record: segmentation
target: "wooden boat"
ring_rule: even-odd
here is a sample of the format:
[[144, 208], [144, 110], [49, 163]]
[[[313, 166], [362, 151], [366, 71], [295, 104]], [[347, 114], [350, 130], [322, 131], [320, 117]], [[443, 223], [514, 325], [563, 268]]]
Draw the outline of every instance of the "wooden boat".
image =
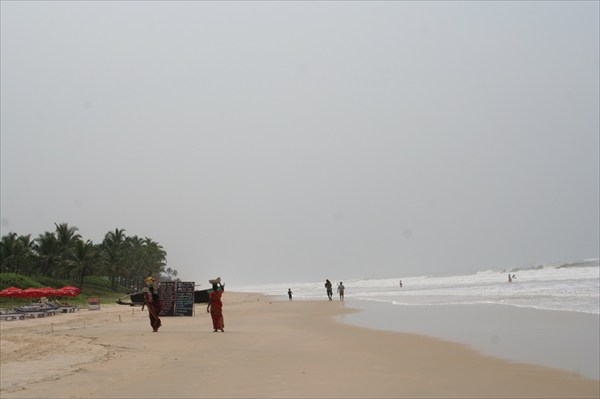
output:
[[[116, 302], [121, 305], [136, 306], [142, 306], [144, 303], [144, 292], [135, 292], [137, 293], [127, 294], [119, 298]], [[213, 289], [207, 289], [203, 290], [198, 290], [194, 291], [194, 303], [207, 303], [209, 299], [209, 293]]]
[[121, 305], [138, 306], [140, 306], [144, 304], [143, 295], [145, 294], [142, 292], [135, 292], [137, 293], [127, 294], [119, 298], [116, 302]]

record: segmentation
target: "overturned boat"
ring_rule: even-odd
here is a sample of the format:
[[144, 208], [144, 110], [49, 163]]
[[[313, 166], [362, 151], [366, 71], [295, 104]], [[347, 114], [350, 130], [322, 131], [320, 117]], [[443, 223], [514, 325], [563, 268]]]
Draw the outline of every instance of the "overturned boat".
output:
[[[116, 302], [121, 305], [136, 306], [142, 306], [144, 303], [144, 292], [134, 292], [136, 293], [127, 294], [119, 298]], [[206, 289], [204, 290], [194, 290], [194, 303], [207, 303], [209, 299], [209, 294], [213, 289]]]
[[136, 306], [140, 306], [144, 304], [144, 298], [143, 300], [144, 293], [142, 292], [135, 292], [137, 293], [128, 294], [124, 295], [117, 300], [116, 303], [122, 305]]

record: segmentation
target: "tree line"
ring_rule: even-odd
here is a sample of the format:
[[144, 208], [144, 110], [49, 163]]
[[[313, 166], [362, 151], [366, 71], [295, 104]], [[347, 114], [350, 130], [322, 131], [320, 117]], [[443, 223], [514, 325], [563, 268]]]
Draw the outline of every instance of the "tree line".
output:
[[160, 244], [147, 237], [127, 236], [124, 229], [116, 229], [107, 233], [101, 243], [96, 244], [89, 240], [84, 240], [78, 232], [78, 228], [64, 224], [55, 224], [55, 231], [45, 232], [33, 240], [30, 235], [19, 235], [12, 233], [3, 236], [0, 243], [0, 273], [15, 273], [31, 276], [43, 276], [75, 282], [83, 290], [84, 277], [92, 275], [104, 277], [110, 281], [111, 289], [116, 290], [119, 285], [138, 290], [144, 285], [144, 279], [149, 276], [160, 277], [164, 272], [167, 279], [177, 278], [177, 271], [166, 267], [166, 252]]

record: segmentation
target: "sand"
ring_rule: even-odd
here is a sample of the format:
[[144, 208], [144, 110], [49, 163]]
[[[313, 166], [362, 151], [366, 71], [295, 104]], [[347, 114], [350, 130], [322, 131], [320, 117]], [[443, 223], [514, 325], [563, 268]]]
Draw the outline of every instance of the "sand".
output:
[[514, 361], [563, 369], [595, 379], [600, 379], [600, 318], [598, 314], [567, 311], [544, 310], [506, 305], [490, 304], [402, 306], [372, 301], [350, 301], [346, 304], [365, 311], [340, 316], [344, 322], [367, 327], [374, 326], [378, 329], [405, 332], [421, 335], [426, 335], [450, 341], [463, 343], [485, 354]]
[[0, 323], [0, 398], [7, 398], [272, 398], [316, 398], [489, 397], [599, 398], [600, 382], [568, 371], [512, 362], [483, 355], [464, 345], [418, 335], [370, 329], [337, 322], [334, 317], [356, 311], [339, 302], [317, 301], [276, 301], [258, 294], [233, 293], [227, 292], [224, 297], [225, 333], [213, 333], [209, 316], [202, 305], [197, 305], [195, 317], [164, 317], [161, 331], [152, 334], [146, 312], [137, 307], [104, 304], [102, 309], [21, 321], [4, 321]]

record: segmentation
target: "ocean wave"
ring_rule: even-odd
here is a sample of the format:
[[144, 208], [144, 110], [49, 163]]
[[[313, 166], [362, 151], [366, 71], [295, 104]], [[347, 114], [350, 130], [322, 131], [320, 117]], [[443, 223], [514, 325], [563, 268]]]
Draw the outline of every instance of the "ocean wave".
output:
[[[398, 305], [430, 305], [492, 303], [540, 309], [573, 311], [598, 314], [600, 306], [600, 267], [596, 258], [581, 261], [510, 269], [510, 275], [515, 274], [515, 278], [509, 283], [506, 277], [507, 270], [483, 270], [469, 274], [438, 276], [424, 276], [378, 279], [344, 279], [346, 299], [367, 300], [392, 303]], [[262, 293], [275, 296], [284, 296], [291, 287], [295, 298], [306, 300], [322, 300], [326, 298], [323, 282], [289, 282], [278, 284], [257, 285], [249, 287], [237, 287], [236, 290]], [[403, 283], [402, 287], [398, 286], [401, 278]]]
[[541, 264], [533, 266], [528, 266], [516, 267], [509, 269], [503, 269], [502, 272], [505, 273], [514, 273], [518, 272], [535, 270], [552, 269], [574, 268], [591, 267], [600, 267], [600, 258], [593, 258], [589, 259], [580, 260], [569, 262], [556, 263], [548, 264]]

